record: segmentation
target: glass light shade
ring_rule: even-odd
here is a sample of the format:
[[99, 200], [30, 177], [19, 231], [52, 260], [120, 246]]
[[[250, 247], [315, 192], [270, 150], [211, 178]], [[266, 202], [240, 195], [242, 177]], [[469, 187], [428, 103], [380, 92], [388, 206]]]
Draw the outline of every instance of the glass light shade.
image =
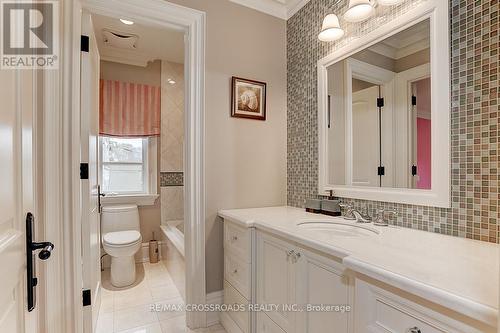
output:
[[120, 19], [121, 22], [126, 25], [132, 25], [135, 23], [132, 21], [124, 19]]
[[349, 22], [360, 22], [365, 20], [369, 18], [374, 12], [374, 8], [370, 0], [350, 0], [348, 9], [344, 15], [344, 19]]
[[317, 38], [322, 41], [334, 41], [340, 39], [344, 34], [344, 30], [340, 28], [340, 24], [338, 18], [335, 14], [328, 14], [324, 19], [322, 25], [322, 29]]
[[395, 5], [402, 2], [404, 0], [378, 0], [378, 4], [385, 6], [390, 6]]

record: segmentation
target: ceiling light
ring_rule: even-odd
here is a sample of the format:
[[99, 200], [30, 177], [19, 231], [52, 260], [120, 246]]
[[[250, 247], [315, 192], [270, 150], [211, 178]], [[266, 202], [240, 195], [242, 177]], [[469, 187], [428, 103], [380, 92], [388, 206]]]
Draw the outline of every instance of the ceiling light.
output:
[[350, 0], [348, 9], [344, 15], [344, 19], [349, 22], [360, 22], [365, 20], [369, 18], [374, 12], [374, 8], [370, 0]]
[[167, 82], [172, 85], [173, 85], [177, 82], [170, 78], [166, 80], [168, 81]]
[[132, 25], [135, 23], [132, 21], [124, 19], [120, 19], [121, 22], [126, 25]]
[[395, 5], [402, 2], [404, 0], [378, 0], [378, 3], [381, 5], [386, 6], [390, 6]]
[[323, 20], [321, 32], [319, 33], [318, 38], [321, 41], [334, 41], [340, 39], [344, 34], [344, 30], [340, 28], [339, 19], [335, 14], [328, 14]]

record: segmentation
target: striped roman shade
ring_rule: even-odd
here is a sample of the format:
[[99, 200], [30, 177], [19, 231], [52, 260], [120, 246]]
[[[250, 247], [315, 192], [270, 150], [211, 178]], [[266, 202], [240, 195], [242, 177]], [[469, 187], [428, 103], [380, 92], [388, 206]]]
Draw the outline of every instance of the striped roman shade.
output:
[[161, 110], [160, 106], [161, 92], [160, 87], [134, 83], [109, 80], [100, 80], [100, 87], [99, 122], [101, 135], [130, 137], [145, 136], [160, 136], [160, 116]]

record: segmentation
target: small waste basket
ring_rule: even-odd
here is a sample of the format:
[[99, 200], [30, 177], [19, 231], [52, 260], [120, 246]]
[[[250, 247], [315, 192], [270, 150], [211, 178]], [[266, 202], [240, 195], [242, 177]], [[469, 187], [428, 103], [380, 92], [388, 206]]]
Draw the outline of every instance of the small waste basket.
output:
[[154, 231], [153, 234], [153, 238], [149, 243], [149, 255], [150, 263], [157, 263], [158, 261], [159, 254], [158, 249], [158, 242], [155, 238], [154, 235]]

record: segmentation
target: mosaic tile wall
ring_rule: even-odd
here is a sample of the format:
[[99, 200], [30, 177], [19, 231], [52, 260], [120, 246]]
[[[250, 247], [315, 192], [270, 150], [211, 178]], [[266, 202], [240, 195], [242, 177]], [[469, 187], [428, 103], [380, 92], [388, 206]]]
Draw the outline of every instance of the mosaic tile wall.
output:
[[183, 172], [160, 172], [160, 187], [177, 186], [183, 186]]
[[[377, 208], [394, 208], [400, 215], [390, 223], [395, 225], [491, 242], [499, 242], [500, 227], [497, 221], [499, 217], [498, 169], [499, 109], [499, 41], [498, 0], [450, 0], [451, 76], [452, 83], [451, 134], [452, 208], [448, 209], [411, 205], [343, 199], [358, 208], [366, 207], [371, 211]], [[360, 24], [341, 23], [346, 31], [346, 38], [336, 43], [322, 43], [317, 38], [323, 17], [328, 13], [333, 12], [342, 15], [346, 9], [348, 0], [312, 0], [287, 22], [288, 85], [288, 181], [288, 205], [302, 207], [306, 198], [317, 196], [318, 159], [317, 146], [317, 85], [316, 62], [327, 54], [349, 42], [351, 38], [364, 34], [381, 24], [420, 4], [426, 0], [408, 0], [397, 6], [379, 10], [377, 17]]]

